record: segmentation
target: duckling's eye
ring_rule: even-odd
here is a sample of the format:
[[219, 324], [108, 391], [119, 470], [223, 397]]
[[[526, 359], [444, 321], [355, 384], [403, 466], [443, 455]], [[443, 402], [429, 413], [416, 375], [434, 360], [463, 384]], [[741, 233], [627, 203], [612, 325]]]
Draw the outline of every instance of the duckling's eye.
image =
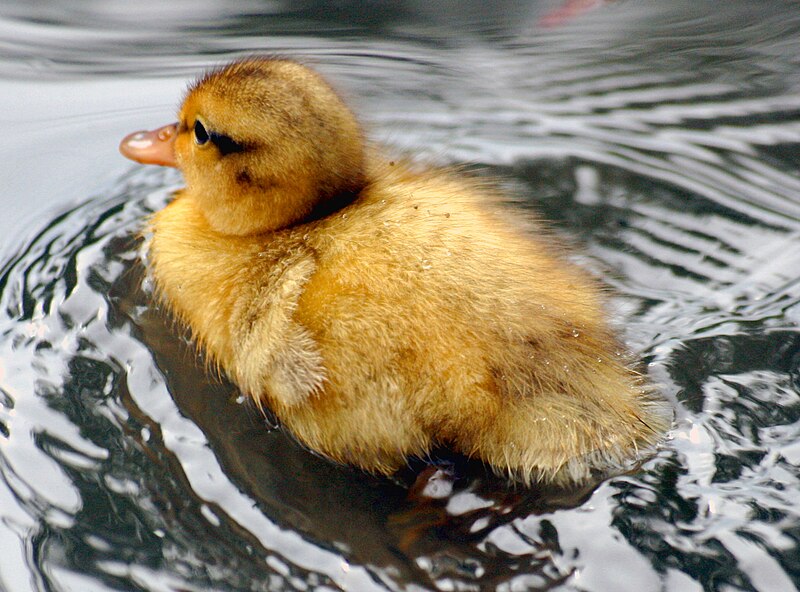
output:
[[202, 146], [206, 144], [209, 139], [209, 135], [207, 131], [203, 125], [199, 120], [196, 120], [194, 126], [194, 135], [195, 141], [197, 145]]

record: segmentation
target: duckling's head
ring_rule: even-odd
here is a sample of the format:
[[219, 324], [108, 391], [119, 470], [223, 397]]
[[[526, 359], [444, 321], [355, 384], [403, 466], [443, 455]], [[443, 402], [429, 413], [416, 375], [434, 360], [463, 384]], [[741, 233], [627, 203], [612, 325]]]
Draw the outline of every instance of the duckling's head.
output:
[[140, 162], [177, 166], [183, 173], [187, 186], [186, 195], [195, 200], [212, 228], [224, 234], [244, 235], [280, 229], [307, 219], [330, 203], [354, 195], [364, 184], [364, 144], [360, 128], [353, 114], [327, 83], [313, 70], [290, 60], [258, 58], [240, 61], [208, 73], [190, 87], [180, 109], [178, 123], [150, 133], [131, 134], [120, 144], [123, 154]]

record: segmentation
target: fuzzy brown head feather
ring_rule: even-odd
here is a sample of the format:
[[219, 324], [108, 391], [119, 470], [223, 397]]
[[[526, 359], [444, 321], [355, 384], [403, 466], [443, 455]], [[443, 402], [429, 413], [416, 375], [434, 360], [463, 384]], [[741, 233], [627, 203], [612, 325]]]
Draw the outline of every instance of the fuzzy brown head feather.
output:
[[279, 229], [301, 221], [328, 201], [359, 192], [364, 184], [364, 145], [360, 128], [354, 116], [328, 84], [315, 72], [295, 62], [275, 59], [247, 59], [208, 73], [191, 86], [180, 110], [175, 156], [187, 183], [187, 193], [195, 199], [210, 225], [223, 234], [246, 235]]

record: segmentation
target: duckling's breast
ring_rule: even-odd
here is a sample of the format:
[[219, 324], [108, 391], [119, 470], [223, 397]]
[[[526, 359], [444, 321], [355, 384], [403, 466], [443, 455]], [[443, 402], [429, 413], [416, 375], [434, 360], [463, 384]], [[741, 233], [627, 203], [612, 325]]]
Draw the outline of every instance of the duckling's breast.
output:
[[212, 230], [189, 196], [179, 198], [152, 218], [151, 227], [153, 235], [149, 252], [152, 273], [159, 293], [174, 314], [190, 328], [195, 339], [207, 352], [212, 360], [224, 368], [244, 391], [258, 398], [268, 391], [276, 391], [288, 401], [304, 396], [319, 387], [323, 378], [321, 361], [311, 338], [293, 319], [298, 300], [316, 267], [313, 254], [292, 232], [276, 233], [268, 237], [242, 237], [222, 235]]

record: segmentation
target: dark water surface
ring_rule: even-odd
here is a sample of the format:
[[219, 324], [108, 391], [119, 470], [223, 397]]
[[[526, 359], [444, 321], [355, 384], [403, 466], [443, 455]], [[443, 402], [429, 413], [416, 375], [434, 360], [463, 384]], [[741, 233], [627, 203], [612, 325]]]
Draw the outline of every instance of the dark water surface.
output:
[[[341, 2], [334, 8], [318, 2], [7, 1], [0, 8], [0, 180], [0, 512], [0, 591], [368, 590], [789, 591], [800, 581], [800, 4], [780, 1], [617, 1], [572, 14], [572, 2]], [[544, 214], [580, 248], [580, 261], [615, 289], [614, 315], [621, 332], [676, 408], [676, 426], [660, 451], [637, 472], [607, 480], [591, 491], [567, 493], [514, 490], [468, 466], [460, 479], [433, 479], [423, 491], [330, 464], [303, 450], [241, 400], [233, 385], [208, 373], [182, 332], [153, 307], [137, 235], [147, 214], [162, 206], [181, 181], [177, 172], [137, 167], [117, 156], [116, 145], [125, 132], [169, 122], [187, 81], [210, 64], [261, 50], [308, 58], [352, 100], [374, 139], [443, 163], [465, 161], [504, 179], [521, 203]]]

